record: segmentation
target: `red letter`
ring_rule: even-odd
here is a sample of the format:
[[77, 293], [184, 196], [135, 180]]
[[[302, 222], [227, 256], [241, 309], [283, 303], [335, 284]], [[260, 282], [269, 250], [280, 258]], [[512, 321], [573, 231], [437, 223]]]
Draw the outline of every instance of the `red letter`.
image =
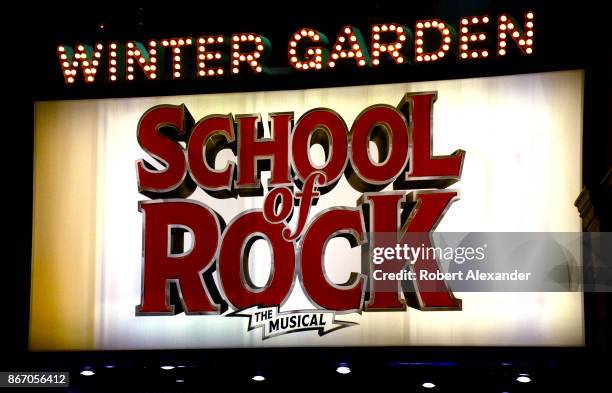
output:
[[260, 115], [240, 115], [236, 116], [238, 123], [238, 177], [235, 183], [238, 193], [242, 196], [263, 196], [263, 190], [259, 179], [261, 170], [271, 170], [271, 177], [268, 186], [287, 185], [291, 183], [290, 177], [288, 152], [289, 146], [289, 134], [292, 123], [293, 113], [278, 113], [270, 114], [271, 122], [271, 138], [264, 139]]
[[[242, 309], [254, 305], [260, 304], [264, 306], [281, 305], [289, 295], [293, 282], [295, 270], [295, 255], [294, 244], [283, 239], [282, 230], [286, 227], [282, 224], [274, 224], [266, 221], [261, 211], [248, 211], [237, 217], [231, 222], [224, 233], [219, 254], [219, 277], [226, 301], [236, 309]], [[272, 262], [271, 276], [265, 287], [257, 287], [252, 283], [248, 269], [248, 256], [251, 245], [258, 239], [265, 239], [271, 248]]]
[[398, 106], [406, 119], [410, 119], [409, 126], [413, 148], [410, 163], [410, 172], [398, 178], [394, 184], [394, 189], [421, 188], [444, 188], [458, 181], [460, 177], [465, 151], [457, 150], [449, 156], [432, 156], [432, 123], [433, 105], [438, 95], [434, 93], [407, 93]]
[[[410, 214], [405, 223], [400, 227], [400, 204], [403, 197], [402, 193], [377, 194], [364, 194], [365, 201], [369, 206], [369, 231], [371, 235], [370, 248], [395, 246], [407, 243], [411, 247], [418, 247], [425, 243], [423, 247], [428, 247], [428, 237], [421, 234], [433, 231], [452, 202], [457, 201], [457, 192], [424, 191], [406, 195], [406, 200], [411, 207]], [[411, 306], [424, 310], [433, 309], [461, 309], [461, 300], [455, 298], [445, 281], [424, 281], [419, 279], [419, 271], [424, 270], [434, 272], [440, 269], [438, 263], [435, 259], [426, 259], [422, 258], [411, 267], [417, 274], [417, 278], [414, 282], [414, 287], [404, 291], [405, 296]], [[372, 275], [374, 268], [378, 269], [386, 273], [396, 273], [405, 267], [405, 261], [389, 260], [378, 266], [372, 264], [370, 255], [370, 278], [369, 299], [366, 310], [386, 309], [397, 310], [404, 310], [406, 306], [399, 296], [400, 287], [398, 280], [374, 280]]]
[[233, 183], [235, 165], [233, 162], [226, 165], [224, 169], [220, 170], [215, 170], [215, 158], [218, 152], [231, 146], [230, 144], [235, 140], [233, 125], [233, 119], [231, 115], [211, 115], [200, 120], [194, 127], [189, 142], [187, 150], [189, 170], [197, 185], [206, 191], [207, 193], [216, 198], [227, 198], [235, 196], [232, 181]]
[[[220, 233], [220, 223], [214, 211], [200, 203], [179, 199], [166, 201], [140, 201], [139, 210], [143, 212], [143, 257], [144, 263], [141, 305], [136, 308], [136, 315], [172, 315], [175, 307], [168, 302], [169, 282], [175, 282], [182, 297], [183, 307], [186, 314], [216, 314], [220, 307], [213, 302], [205, 285], [203, 275], [213, 264]], [[192, 248], [185, 252], [182, 245], [184, 230], [192, 233]], [[173, 233], [173, 229], [179, 229]]]
[[[340, 115], [330, 109], [318, 108], [305, 113], [298, 121], [293, 132], [291, 145], [292, 149], [293, 167], [297, 177], [296, 182], [300, 188], [306, 179], [314, 172], [321, 172], [325, 174], [326, 182], [319, 185], [319, 191], [324, 194], [330, 191], [336, 184], [342, 175], [348, 160], [347, 134], [348, 132], [346, 124]], [[319, 143], [326, 153], [326, 164], [321, 167], [314, 166], [309, 157], [310, 145]]]
[[364, 292], [365, 275], [352, 272], [348, 281], [343, 284], [332, 283], [325, 274], [324, 259], [325, 250], [327, 242], [335, 237], [345, 237], [353, 248], [364, 241], [364, 235], [363, 223], [359, 209], [339, 208], [332, 208], [319, 213], [313, 220], [304, 235], [300, 259], [304, 290], [313, 302], [324, 309], [340, 311], [356, 311], [361, 309]]
[[150, 155], [165, 168], [157, 169], [151, 164], [141, 159], [137, 161], [138, 192], [150, 198], [169, 198], [176, 197], [187, 198], [195, 189], [195, 184], [187, 172], [187, 166], [185, 152], [177, 141], [187, 141], [193, 120], [191, 116], [184, 105], [160, 105], [149, 109], [141, 118], [138, 125], [137, 138], [142, 149]]
[[263, 211], [264, 217], [268, 222], [275, 223], [279, 223], [290, 220], [292, 215], [294, 206], [293, 199], [293, 194], [288, 187], [276, 187], [266, 194], [264, 200]]
[[[384, 188], [406, 170], [408, 160], [409, 138], [408, 125], [403, 115], [396, 109], [390, 106], [382, 105], [376, 105], [365, 109], [356, 119], [351, 129], [350, 140], [351, 151], [350, 164], [347, 168], [347, 178], [352, 187], [361, 192], [380, 190]], [[369, 152], [369, 143], [371, 139], [378, 147], [378, 162], [373, 162]]]

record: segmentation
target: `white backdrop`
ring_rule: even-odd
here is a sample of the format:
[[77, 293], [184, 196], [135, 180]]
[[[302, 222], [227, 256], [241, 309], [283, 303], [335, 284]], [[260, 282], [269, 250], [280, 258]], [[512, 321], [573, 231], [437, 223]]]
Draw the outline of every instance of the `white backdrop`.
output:
[[[94, 260], [74, 262], [95, 264], [94, 347], [101, 349], [179, 348], [273, 346], [418, 345], [489, 345], [569, 346], [584, 345], [582, 293], [457, 293], [463, 300], [463, 310], [458, 312], [423, 312], [411, 309], [405, 312], [378, 312], [344, 315], [340, 319], [354, 321], [360, 324], [320, 337], [314, 331], [297, 333], [261, 341], [260, 331], [246, 332], [248, 319], [207, 316], [175, 316], [135, 317], [134, 308], [140, 302], [142, 243], [142, 217], [137, 208], [137, 201], [147, 199], [137, 192], [135, 161], [141, 158], [151, 161], [136, 143], [137, 121], [148, 108], [160, 104], [185, 104], [196, 120], [210, 114], [261, 113], [265, 121], [269, 112], [293, 111], [295, 120], [307, 110], [317, 107], [329, 107], [341, 114], [349, 127], [357, 115], [367, 106], [380, 103], [396, 105], [406, 92], [438, 91], [438, 99], [434, 106], [434, 155], [446, 155], [460, 148], [466, 151], [461, 181], [450, 187], [460, 191], [460, 200], [453, 204], [438, 227], [437, 231], [539, 231], [580, 232], [580, 221], [573, 202], [581, 190], [581, 156], [583, 75], [581, 71], [560, 72], [459, 80], [291, 91], [242, 93], [37, 103], [37, 133], [44, 132], [45, 124], [52, 122], [54, 129], [78, 127], [97, 136], [96, 172], [96, 216], [95, 229], [97, 244]], [[352, 271], [360, 271], [360, 250], [348, 248], [348, 242], [334, 239], [326, 252], [327, 273], [335, 282], [344, 282]], [[198, 189], [190, 198], [201, 200], [220, 213], [228, 223], [238, 211], [261, 206], [262, 198], [214, 199]], [[359, 195], [343, 178], [332, 192], [322, 197], [310, 214], [335, 206], [354, 206]], [[251, 251], [251, 267], [255, 284], [264, 284], [270, 268], [268, 248], [258, 241]], [[298, 284], [282, 310], [312, 309]], [[219, 167], [232, 155], [223, 153], [216, 159]], [[80, 121], [68, 120], [64, 113], [80, 114]]]

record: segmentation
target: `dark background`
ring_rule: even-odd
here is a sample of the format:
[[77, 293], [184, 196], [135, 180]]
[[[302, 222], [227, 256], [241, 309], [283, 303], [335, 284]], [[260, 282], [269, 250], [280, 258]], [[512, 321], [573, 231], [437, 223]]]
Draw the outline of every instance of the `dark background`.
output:
[[[314, 381], [324, 379], [336, 387], [361, 386], [369, 382], [415, 390], [428, 378], [434, 379], [440, 390], [469, 390], [505, 391], [546, 389], [608, 391], [611, 341], [610, 295], [606, 294], [585, 294], [586, 348], [343, 348], [321, 349], [145, 351], [84, 353], [29, 353], [27, 349], [30, 271], [33, 140], [33, 104], [34, 100], [94, 98], [288, 89], [463, 78], [569, 69], [585, 69], [583, 148], [583, 184], [589, 192], [602, 230], [610, 230], [610, 193], [600, 183], [612, 166], [611, 109], [611, 31], [604, 2], [477, 1], [377, 1], [364, 3], [300, 2], [271, 3], [205, 2], [115, 2], [81, 3], [55, 2], [44, 5], [24, 3], [3, 10], [3, 93], [4, 170], [9, 176], [3, 194], [7, 201], [4, 242], [10, 254], [4, 259], [4, 310], [2, 320], [5, 339], [0, 354], [1, 370], [71, 370], [75, 391], [121, 389], [136, 391], [162, 391], [187, 388], [197, 390], [210, 384], [295, 389], [294, 384], [328, 390]], [[412, 28], [416, 19], [438, 17], [457, 27], [460, 16], [489, 15], [493, 23], [500, 12], [507, 12], [521, 20], [525, 10], [535, 11], [534, 56], [523, 56], [513, 49], [502, 59], [495, 59], [493, 43], [487, 60], [460, 62], [454, 52], [438, 64], [396, 66], [386, 62], [372, 71], [341, 66], [329, 72], [282, 75], [251, 75], [242, 71], [239, 77], [226, 76], [214, 80], [142, 81], [128, 83], [65, 86], [56, 54], [56, 45], [98, 41], [161, 38], [252, 31], [269, 37], [272, 43], [271, 65], [286, 66], [286, 46], [291, 33], [306, 25], [324, 32], [332, 42], [343, 24], [359, 26], [369, 44], [369, 25], [379, 22], [400, 22]], [[523, 386], [513, 381], [518, 372], [530, 372], [535, 382]], [[164, 374], [158, 368], [163, 361], [189, 366]], [[348, 362], [354, 371], [346, 377], [333, 372], [339, 362]], [[94, 366], [99, 372], [90, 380], [77, 375], [83, 366]], [[259, 370], [269, 377], [264, 384], [254, 385], [248, 378]], [[179, 385], [174, 382], [179, 373], [186, 381]], [[110, 370], [102, 367], [109, 364], [118, 366]]]

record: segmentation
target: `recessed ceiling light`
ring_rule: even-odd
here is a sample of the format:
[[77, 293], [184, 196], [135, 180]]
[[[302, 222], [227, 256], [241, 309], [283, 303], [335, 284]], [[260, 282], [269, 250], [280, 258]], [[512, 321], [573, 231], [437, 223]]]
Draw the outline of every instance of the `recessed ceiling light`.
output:
[[336, 370], [339, 374], [349, 374], [351, 371], [350, 367], [346, 366], [342, 365], [344, 366], [338, 366]]

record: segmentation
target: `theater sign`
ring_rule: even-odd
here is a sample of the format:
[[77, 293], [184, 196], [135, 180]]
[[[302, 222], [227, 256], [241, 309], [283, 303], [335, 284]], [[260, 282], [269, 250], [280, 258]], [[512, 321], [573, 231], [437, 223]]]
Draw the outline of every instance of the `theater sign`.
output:
[[[581, 156], [583, 74], [580, 70], [468, 79], [297, 90], [220, 93], [179, 96], [36, 102], [35, 108], [34, 189], [30, 350], [234, 348], [322, 346], [576, 346], [584, 345], [582, 291], [454, 291], [437, 254], [430, 255], [432, 232], [580, 232], [580, 222], [572, 203], [581, 188]], [[332, 46], [322, 31], [303, 28], [294, 33], [288, 45], [288, 62], [295, 72], [330, 72], [338, 62], [351, 60], [357, 66], [377, 67], [382, 57], [395, 63], [434, 62], [448, 54], [448, 45], [459, 46], [458, 61], [488, 56], [487, 49], [469, 50], [482, 39], [470, 30], [481, 24], [497, 23], [497, 45], [490, 54], [503, 57], [509, 39], [526, 55], [532, 53], [533, 13], [524, 14], [523, 29], [511, 15], [461, 18], [455, 29], [442, 19], [415, 21], [414, 32], [400, 24], [371, 25], [371, 46], [366, 47], [358, 28], [344, 26]], [[158, 45], [173, 51], [170, 79], [185, 78], [180, 52], [193, 45], [201, 60], [193, 77], [221, 77], [242, 72], [246, 64], [255, 73], [271, 69], [264, 63], [270, 40], [258, 34], [238, 33], [229, 37], [210, 35], [135, 42], [57, 47], [65, 83], [78, 83], [77, 66], [84, 83], [93, 83], [106, 49], [107, 83], [129, 83], [137, 66], [151, 84], [157, 77]], [[482, 262], [490, 252], [486, 244], [459, 255]], [[427, 29], [438, 31], [440, 47], [433, 51], [423, 41]], [[394, 52], [414, 38], [414, 58]], [[412, 263], [382, 263], [404, 254]], [[515, 272], [515, 280], [529, 280], [528, 273]], [[476, 273], [473, 280], [486, 280], [489, 275]]]
[[[324, 32], [311, 27], [303, 27], [290, 34], [288, 42], [274, 43], [264, 35], [253, 32], [234, 32], [229, 35], [210, 33], [168, 38], [150, 38], [145, 40], [78, 42], [72, 45], [61, 44], [57, 46], [57, 56], [65, 85], [83, 84], [94, 86], [104, 83], [111, 85], [136, 82], [139, 75], [151, 83], [162, 80], [182, 80], [240, 78], [246, 75], [333, 72], [342, 72], [348, 68], [367, 69], [380, 69], [384, 66], [404, 67], [417, 64], [423, 65], [440, 63], [451, 58], [460, 63], [476, 62], [489, 59], [501, 59], [507, 56], [530, 56], [534, 54], [535, 27], [535, 13], [527, 10], [521, 16], [503, 12], [496, 16], [484, 15], [465, 16], [453, 21], [441, 18], [421, 19], [413, 22], [410, 26], [393, 22], [372, 24], [366, 28], [350, 25], [339, 27], [334, 39], [328, 38]], [[285, 62], [275, 64], [270, 59], [274, 46], [283, 48]]]

